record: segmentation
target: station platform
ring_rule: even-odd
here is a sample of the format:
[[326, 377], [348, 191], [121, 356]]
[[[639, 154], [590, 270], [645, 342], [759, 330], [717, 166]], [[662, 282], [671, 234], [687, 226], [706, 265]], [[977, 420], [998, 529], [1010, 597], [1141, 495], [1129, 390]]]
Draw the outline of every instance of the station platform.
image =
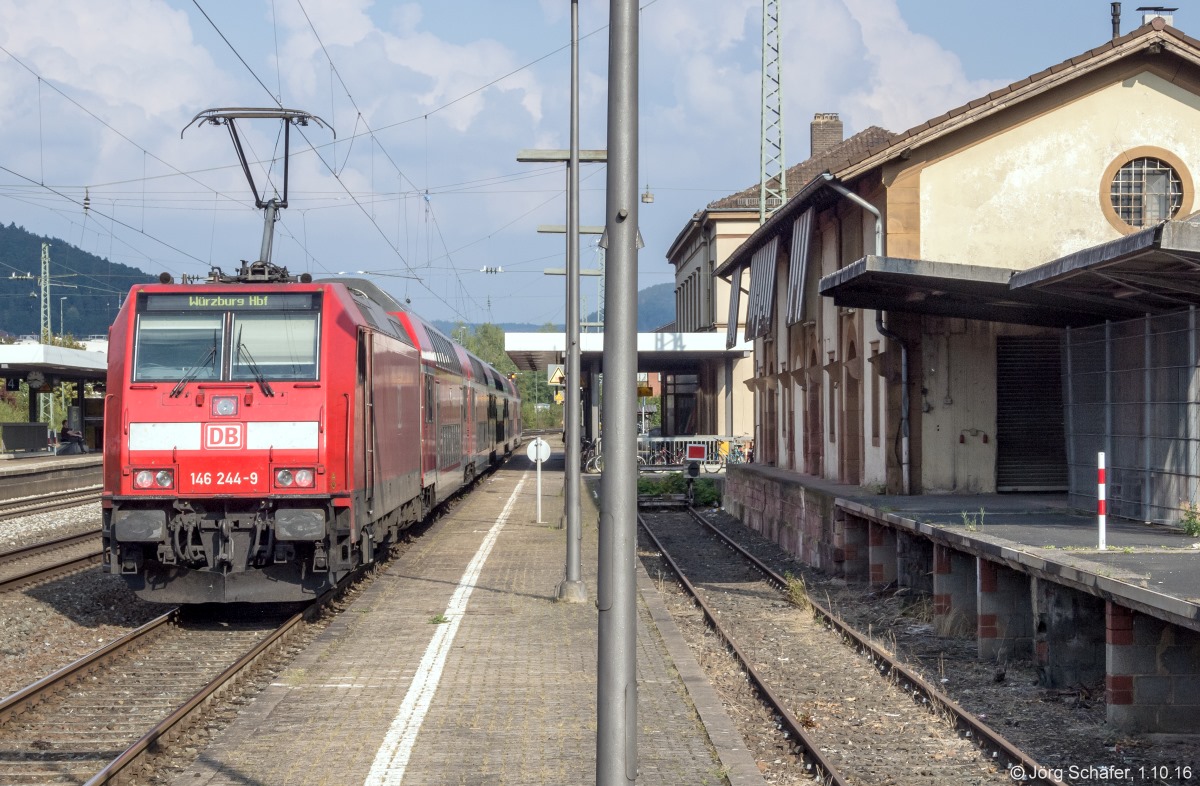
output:
[[1098, 588], [1108, 596], [1128, 602], [1132, 607], [1155, 611], [1166, 620], [1200, 631], [1200, 537], [1190, 537], [1178, 528], [1108, 516], [1106, 528], [1106, 550], [1099, 549], [1098, 516], [1069, 508], [1066, 493], [1036, 494], [930, 495], [904, 497], [847, 495], [841, 498], [848, 510], [865, 511], [901, 523], [914, 530], [933, 532], [981, 554], [992, 554], [1026, 567], [1032, 572], [1047, 571], [1073, 584]]
[[18, 473], [27, 472], [34, 469], [57, 466], [82, 466], [101, 465], [103, 460], [100, 450], [93, 450], [86, 454], [57, 455], [52, 451], [0, 453], [0, 473]]
[[17, 453], [18, 458], [6, 461], [0, 459], [0, 500], [14, 499], [73, 490], [102, 484], [103, 457], [99, 452], [64, 456], [56, 456], [50, 453]]
[[[1107, 516], [1106, 549], [1099, 549], [1097, 514], [1071, 508], [1066, 493], [1018, 493], [895, 495], [864, 493], [863, 489], [760, 464], [734, 466], [726, 479], [726, 506], [749, 526], [775, 539], [788, 523], [804, 518], [801, 506], [782, 503], [805, 494], [827, 501], [827, 508], [819, 508], [814, 515], [832, 518], [834, 509], [847, 512], [943, 543], [953, 548], [1017, 565], [1027, 572], [1046, 575], [1147, 611], [1174, 623], [1200, 632], [1200, 537], [1189, 537], [1181, 528]], [[747, 505], [747, 490], [752, 486], [759, 497]]]
[[[583, 494], [582, 577], [590, 599], [582, 604], [554, 600], [565, 569], [565, 530], [558, 528], [563, 508], [563, 458], [560, 443], [542, 471], [542, 524], [536, 523], [536, 475], [523, 450], [458, 501], [347, 609], [172, 782], [192, 786], [396, 784], [560, 785], [595, 783], [597, 611], [595, 607], [597, 516], [592, 495]], [[639, 785], [762, 784], [763, 780], [666, 611], [653, 584], [638, 564], [639, 584], [637, 649]]]

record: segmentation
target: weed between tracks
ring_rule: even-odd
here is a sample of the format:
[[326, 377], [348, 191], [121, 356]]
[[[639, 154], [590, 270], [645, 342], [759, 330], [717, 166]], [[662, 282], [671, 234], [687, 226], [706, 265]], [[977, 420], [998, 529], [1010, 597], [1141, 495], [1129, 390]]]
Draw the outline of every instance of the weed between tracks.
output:
[[800, 609], [806, 611], [812, 611], [812, 605], [803, 576], [797, 576], [788, 571], [783, 575], [786, 583], [785, 590], [786, 595], [790, 603]]

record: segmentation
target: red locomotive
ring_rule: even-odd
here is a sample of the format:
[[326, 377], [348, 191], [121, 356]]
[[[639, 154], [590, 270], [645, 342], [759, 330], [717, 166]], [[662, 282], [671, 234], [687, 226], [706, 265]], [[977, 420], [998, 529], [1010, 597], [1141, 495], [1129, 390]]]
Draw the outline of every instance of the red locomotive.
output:
[[520, 403], [513, 383], [368, 282], [357, 280], [312, 281], [262, 261], [244, 265], [238, 276], [214, 274], [201, 284], [161, 283], [134, 287], [111, 329], [105, 419], [103, 519], [104, 570], [121, 574], [141, 598], [174, 603], [295, 601], [314, 597], [366, 562], [433, 507], [509, 454], [521, 441]]

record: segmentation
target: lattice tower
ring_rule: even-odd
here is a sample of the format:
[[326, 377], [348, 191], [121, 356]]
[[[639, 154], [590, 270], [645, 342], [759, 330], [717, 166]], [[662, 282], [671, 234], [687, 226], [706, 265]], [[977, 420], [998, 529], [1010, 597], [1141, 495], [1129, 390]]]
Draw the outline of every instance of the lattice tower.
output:
[[41, 271], [39, 280], [40, 290], [40, 325], [41, 335], [40, 342], [44, 344], [50, 343], [51, 334], [50, 309], [50, 279], [49, 268], [50, 260], [48, 243], [42, 243], [41, 260]]
[[787, 196], [782, 87], [781, 35], [780, 14], [783, 0], [763, 0], [762, 45], [762, 59], [760, 169], [760, 224], [764, 222], [769, 214], [786, 202]]

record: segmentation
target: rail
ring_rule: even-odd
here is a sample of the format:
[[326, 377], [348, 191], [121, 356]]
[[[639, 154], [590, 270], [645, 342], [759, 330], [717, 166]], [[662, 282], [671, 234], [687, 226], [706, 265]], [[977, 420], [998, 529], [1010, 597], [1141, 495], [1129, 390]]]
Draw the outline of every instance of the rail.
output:
[[96, 485], [69, 491], [55, 491], [41, 495], [5, 500], [0, 500], [0, 520], [59, 510], [100, 501], [102, 486]]
[[0, 594], [54, 579], [88, 568], [101, 562], [104, 552], [99, 548], [100, 531], [96, 530], [33, 545], [0, 554], [0, 569], [5, 569], [12, 563], [38, 556], [44, 556], [56, 551], [69, 549], [95, 542], [95, 547], [82, 554], [59, 559], [51, 564], [28, 570], [22, 573], [0, 578]]
[[[961, 734], [1007, 765], [1011, 771], [1028, 773], [1032, 776], [1018, 781], [1040, 783], [1050, 786], [1066, 786], [1048, 769], [1043, 767], [1000, 734], [937, 688], [820, 604], [810, 598], [812, 612], [839, 633], [848, 644], [869, 661], [883, 677], [895, 680], [917, 703], [941, 708], [950, 715]], [[782, 591], [787, 592], [788, 581], [749, 552], [693, 509], [689, 508], [688, 513], [696, 523], [748, 561]], [[676, 574], [682, 576], [639, 513], [639, 523], [656, 544]], [[788, 720], [787, 710], [780, 708], [780, 715]], [[752, 667], [738, 654], [749, 672]], [[710, 618], [716, 628], [715, 619]]]

